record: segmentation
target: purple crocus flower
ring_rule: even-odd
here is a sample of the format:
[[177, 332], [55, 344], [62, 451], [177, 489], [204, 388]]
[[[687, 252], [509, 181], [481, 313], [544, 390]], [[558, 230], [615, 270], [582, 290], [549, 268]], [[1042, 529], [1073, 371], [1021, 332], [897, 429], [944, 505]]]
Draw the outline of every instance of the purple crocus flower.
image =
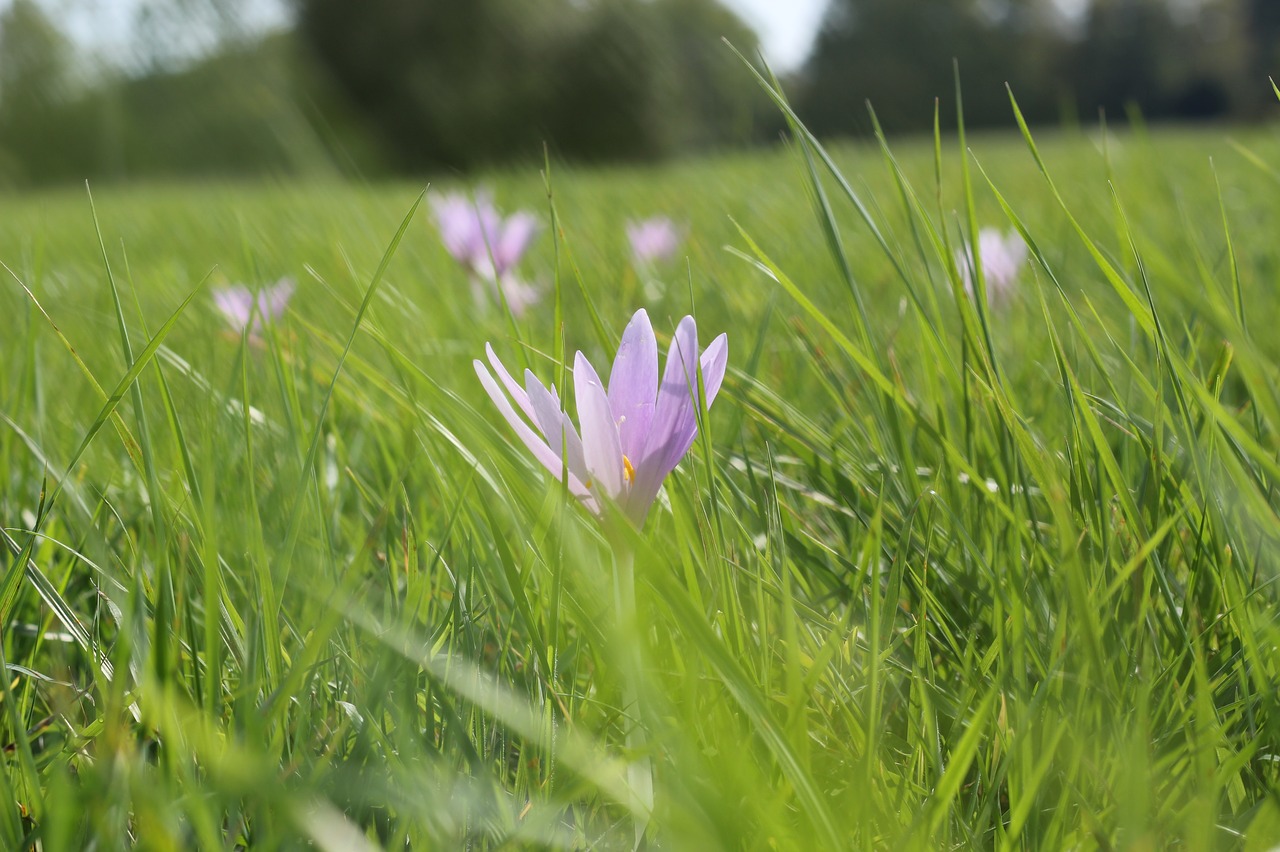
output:
[[654, 217], [645, 220], [627, 222], [626, 231], [635, 263], [641, 265], [668, 260], [674, 256], [679, 247], [682, 237], [680, 228], [668, 217]]
[[295, 289], [295, 281], [286, 277], [263, 289], [256, 296], [244, 285], [233, 285], [216, 290], [213, 295], [215, 305], [236, 332], [242, 332], [248, 327], [251, 335], [255, 335], [264, 320], [274, 321], [282, 315]]
[[[1006, 235], [994, 228], [984, 228], [979, 231], [978, 252], [982, 264], [987, 291], [987, 302], [992, 305], [1006, 302], [1013, 294], [1013, 288], [1020, 269], [1027, 259], [1028, 247], [1016, 230], [1012, 230]], [[967, 247], [956, 250], [956, 262], [961, 274], [966, 292], [972, 297], [974, 292], [973, 275], [973, 258], [968, 254]]]
[[505, 218], [495, 208], [488, 193], [478, 191], [472, 199], [459, 193], [432, 197], [432, 205], [437, 227], [447, 251], [471, 273], [487, 280], [499, 280], [516, 266], [540, 228], [534, 215], [521, 210]]
[[520, 211], [504, 219], [494, 206], [488, 192], [477, 192], [473, 197], [457, 194], [434, 196], [431, 201], [437, 226], [446, 249], [470, 274], [477, 299], [482, 305], [497, 299], [499, 291], [514, 314], [519, 316], [540, 297], [540, 291], [516, 277], [513, 271], [539, 229], [539, 224], [532, 214]]
[[696, 325], [691, 315], [683, 318], [676, 328], [660, 383], [657, 341], [645, 309], [637, 311], [624, 331], [607, 387], [581, 352], [575, 354], [573, 374], [581, 434], [563, 409], [554, 385], [548, 389], [527, 370], [521, 388], [487, 344], [486, 351], [492, 370], [478, 359], [474, 363], [478, 377], [497, 407], [538, 461], [558, 477], [567, 467], [568, 489], [594, 513], [602, 512], [602, 498], [615, 502], [635, 525], [641, 526], [664, 480], [688, 452], [696, 436], [698, 409], [695, 392], [700, 368], [708, 410], [718, 393], [727, 368], [727, 336], [721, 333], [700, 355]]

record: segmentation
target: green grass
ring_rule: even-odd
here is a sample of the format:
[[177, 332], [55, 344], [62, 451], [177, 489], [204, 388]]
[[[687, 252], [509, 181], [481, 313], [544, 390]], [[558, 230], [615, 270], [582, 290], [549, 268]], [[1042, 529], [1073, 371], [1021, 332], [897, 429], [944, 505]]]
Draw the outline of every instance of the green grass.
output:
[[[1110, 135], [970, 136], [894, 144], [835, 147], [836, 176], [806, 147], [638, 170], [556, 170], [550, 178], [559, 232], [544, 232], [522, 269], [549, 288], [546, 306], [517, 321], [475, 309], [464, 274], [446, 256], [411, 185], [210, 185], [95, 188], [96, 217], [83, 190], [0, 199], [0, 311], [0, 520], [8, 534], [0, 601], [7, 683], [0, 714], [0, 849], [630, 848], [636, 816], [627, 765], [653, 765], [655, 798], [648, 834], [654, 848], [1266, 849], [1280, 841], [1280, 623], [1278, 619], [1280, 431], [1280, 242], [1280, 142], [1270, 130], [1205, 129]], [[615, 554], [599, 527], [515, 443], [470, 368], [486, 342], [550, 380], [577, 348], [604, 364], [633, 310], [646, 305], [661, 338], [693, 311], [704, 343], [728, 331], [731, 370], [704, 432], [632, 546], [638, 618], [615, 618]], [[979, 312], [963, 295], [951, 256], [975, 224], [1007, 227], [1014, 218], [1034, 246], [1012, 305]], [[208, 291], [222, 282], [267, 283], [286, 273], [300, 282], [290, 313], [259, 342], [226, 332]], [[626, 259], [624, 220], [664, 212], [688, 224], [687, 260], [638, 276]], [[490, 176], [500, 205], [550, 211], [544, 176], [531, 171]], [[639, 739], [621, 697], [637, 690]]]

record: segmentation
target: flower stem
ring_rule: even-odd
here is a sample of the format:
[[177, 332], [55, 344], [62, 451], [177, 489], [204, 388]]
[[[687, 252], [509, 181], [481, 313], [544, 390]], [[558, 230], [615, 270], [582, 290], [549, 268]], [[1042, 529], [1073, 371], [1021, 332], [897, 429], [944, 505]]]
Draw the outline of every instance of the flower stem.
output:
[[648, 754], [640, 692], [642, 677], [642, 645], [636, 609], [634, 569], [634, 552], [630, 545], [614, 540], [615, 568], [615, 607], [617, 634], [623, 666], [622, 688], [623, 692], [622, 714], [625, 727], [625, 744], [628, 756], [627, 782], [632, 794], [631, 809], [634, 814], [635, 848], [641, 848], [653, 807], [653, 766]]

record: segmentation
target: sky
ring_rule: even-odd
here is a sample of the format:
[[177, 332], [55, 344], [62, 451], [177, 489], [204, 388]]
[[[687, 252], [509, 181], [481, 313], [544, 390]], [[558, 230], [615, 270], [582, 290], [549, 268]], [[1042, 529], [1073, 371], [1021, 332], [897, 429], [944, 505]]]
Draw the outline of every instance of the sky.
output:
[[[766, 59], [780, 72], [797, 68], [803, 62], [820, 24], [828, 0], [722, 0], [760, 33]], [[140, 0], [40, 0], [43, 6], [55, 15], [61, 26], [81, 44], [107, 54], [124, 43]], [[284, 20], [284, 0], [254, 0], [248, 4], [255, 23], [266, 25], [278, 24]], [[0, 0], [0, 8], [6, 7], [11, 0]]]
[[806, 57], [812, 41], [820, 26], [828, 0], [722, 0], [761, 34], [763, 52], [770, 63], [777, 71], [789, 71], [799, 66]]

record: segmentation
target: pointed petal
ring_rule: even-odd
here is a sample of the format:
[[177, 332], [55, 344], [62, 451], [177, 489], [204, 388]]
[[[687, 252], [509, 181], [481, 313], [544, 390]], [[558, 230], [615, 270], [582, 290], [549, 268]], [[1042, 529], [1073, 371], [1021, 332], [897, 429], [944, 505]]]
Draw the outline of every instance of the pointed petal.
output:
[[238, 330], [243, 330], [248, 323], [252, 309], [253, 299], [246, 287], [236, 285], [215, 291], [213, 295], [215, 305], [231, 325]]
[[494, 264], [499, 276], [518, 264], [540, 227], [538, 220], [531, 214], [521, 211], [510, 216], [502, 227], [496, 243], [492, 247]]
[[470, 264], [477, 253], [477, 246], [483, 242], [478, 215], [472, 201], [458, 193], [432, 197], [431, 202], [436, 225], [445, 248], [454, 259], [464, 264]]
[[[501, 216], [489, 201], [482, 202], [478, 197], [473, 211], [476, 217], [478, 238], [472, 263], [479, 264], [489, 264], [492, 270], [495, 264], [494, 257], [498, 251], [501, 238], [502, 222]], [[496, 277], [496, 269], [492, 274]]]
[[[481, 361], [475, 360], [473, 364], [479, 380], [501, 413], [538, 461], [558, 478], [562, 473], [563, 465], [558, 455], [528, 426], [511, 405], [501, 387]], [[590, 496], [585, 486], [571, 471], [568, 476], [569, 491], [579, 498], [586, 498]]]
[[[727, 365], [727, 336], [722, 332], [703, 353], [700, 361], [703, 387], [706, 393], [706, 410], [709, 411], [722, 383]], [[691, 448], [697, 435], [697, 419], [698, 411], [694, 408], [694, 423], [672, 443], [669, 454], [670, 464], [663, 478], [679, 463]]]
[[266, 290], [265, 295], [265, 302], [262, 306], [263, 314], [273, 319], [279, 318], [284, 312], [296, 288], [295, 281], [291, 278], [286, 277], [278, 280], [276, 284]]
[[579, 351], [575, 356], [574, 369], [575, 390], [586, 466], [596, 490], [615, 499], [619, 498], [623, 490], [623, 465], [618, 433], [604, 388], [593, 368]]
[[727, 368], [728, 358], [727, 335], [722, 333], [703, 351], [700, 360], [703, 387], [705, 392], [705, 408], [709, 411], [719, 391]]
[[627, 511], [642, 519], [652, 501], [656, 496], [663, 480], [678, 463], [691, 442], [691, 434], [696, 431], [696, 412], [691, 388], [696, 387], [698, 352], [696, 324], [692, 317], [686, 316], [678, 325], [669, 350], [653, 417], [650, 424], [644, 450], [638, 460], [634, 459], [635, 479]]
[[527, 393], [514, 379], [496, 355], [490, 344], [486, 343], [486, 350], [487, 356], [496, 373], [511, 396], [530, 420], [536, 422], [536, 418]]
[[543, 434], [553, 452], [560, 456], [562, 449], [567, 451], [567, 469], [584, 482], [591, 477], [587, 474], [582, 441], [567, 414], [561, 410], [558, 397], [539, 382], [530, 371], [526, 371], [526, 387], [535, 416], [534, 420]]
[[610, 374], [608, 389], [609, 402], [618, 429], [622, 451], [634, 464], [643, 450], [658, 392], [658, 352], [656, 339], [647, 312], [641, 308], [634, 315], [624, 331]]

